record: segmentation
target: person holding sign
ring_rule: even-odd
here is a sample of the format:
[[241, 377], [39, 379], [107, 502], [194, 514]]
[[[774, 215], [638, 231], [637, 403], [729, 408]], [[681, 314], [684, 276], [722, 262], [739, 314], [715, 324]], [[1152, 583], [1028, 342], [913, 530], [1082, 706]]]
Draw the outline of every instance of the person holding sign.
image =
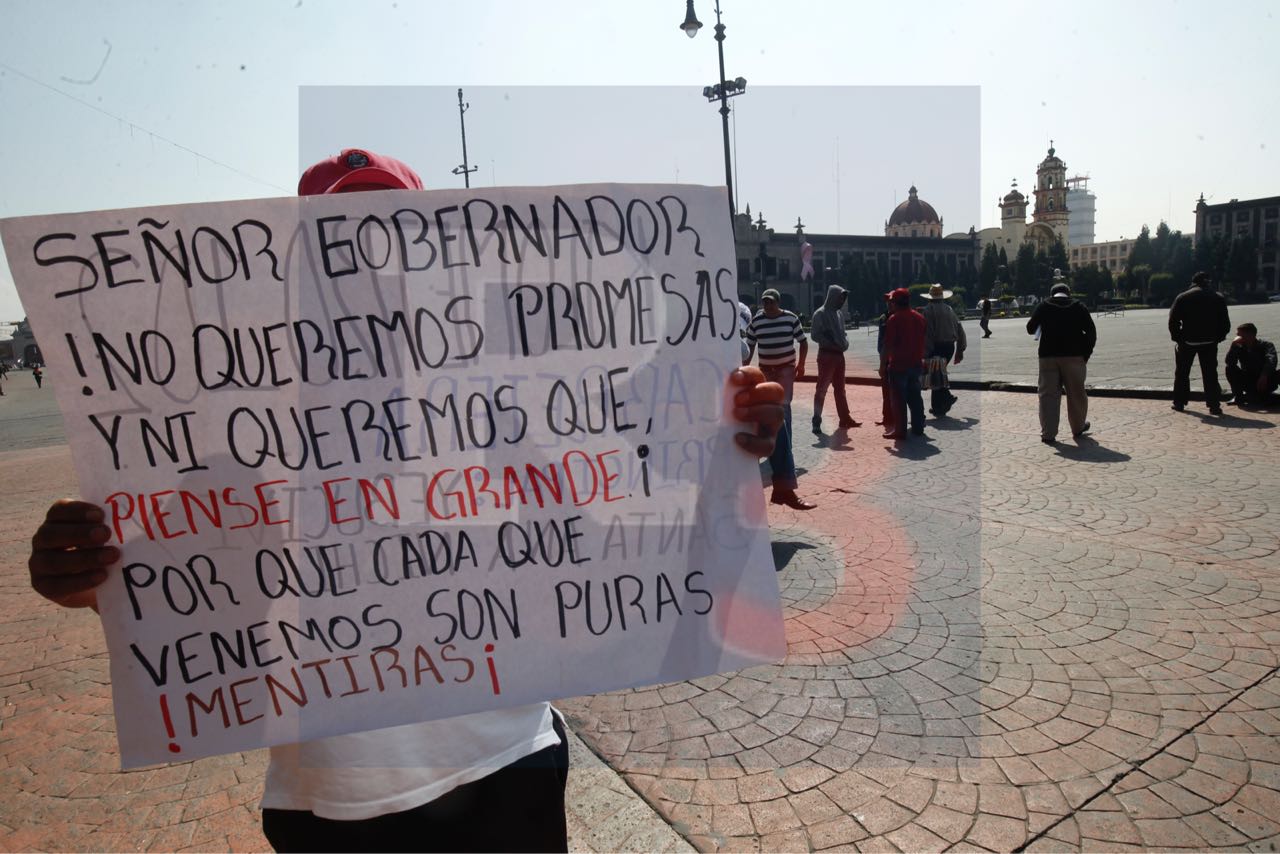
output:
[[[567, 738], [560, 718], [547, 701], [272, 747], [262, 800], [264, 833], [275, 850], [484, 850], [563, 851], [568, 848], [563, 796], [568, 772]], [[34, 591], [63, 607], [98, 607], [97, 590], [123, 558], [101, 506], [66, 498], [53, 504], [33, 537], [28, 569]], [[353, 148], [313, 165], [301, 176], [299, 195], [423, 188], [418, 175], [400, 160]], [[735, 390], [732, 415], [737, 422], [755, 425], [755, 432], [735, 434], [735, 443], [756, 459], [771, 454], [783, 416], [783, 388], [765, 381], [761, 370], [748, 366], [733, 370], [728, 381]]]

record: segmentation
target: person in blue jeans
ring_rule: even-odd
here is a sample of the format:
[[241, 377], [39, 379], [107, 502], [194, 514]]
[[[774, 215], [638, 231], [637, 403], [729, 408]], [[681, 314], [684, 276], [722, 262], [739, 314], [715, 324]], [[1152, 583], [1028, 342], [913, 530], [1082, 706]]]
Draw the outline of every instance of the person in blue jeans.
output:
[[771, 503], [784, 505], [799, 510], [815, 509], [816, 505], [800, 498], [796, 492], [798, 484], [792, 449], [792, 429], [791, 406], [794, 381], [803, 377], [807, 351], [807, 342], [797, 315], [780, 307], [780, 292], [770, 287], [761, 296], [762, 309], [751, 318], [744, 335], [748, 346], [747, 363], [758, 350], [760, 369], [767, 381], [778, 383], [783, 389], [784, 418], [773, 451], [769, 458], [772, 475]]
[[906, 439], [907, 414], [909, 409], [911, 434], [919, 437], [924, 435], [924, 407], [921, 390], [921, 377], [925, 338], [925, 318], [910, 307], [910, 294], [906, 288], [898, 288], [891, 293], [890, 303], [892, 311], [885, 325], [884, 344], [880, 365], [881, 376], [888, 375], [893, 392], [894, 426], [883, 438], [897, 440]]

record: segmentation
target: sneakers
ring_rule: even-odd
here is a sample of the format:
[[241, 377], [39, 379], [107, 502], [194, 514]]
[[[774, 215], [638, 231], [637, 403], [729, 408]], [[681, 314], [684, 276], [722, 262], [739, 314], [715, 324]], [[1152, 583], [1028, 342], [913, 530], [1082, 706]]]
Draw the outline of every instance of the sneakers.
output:
[[819, 437], [823, 435], [821, 424], [821, 417], [814, 417], [812, 420], [812, 432]]
[[1077, 431], [1073, 433], [1073, 437], [1077, 439], [1089, 433], [1091, 426], [1090, 422], [1086, 421], [1083, 425], [1081, 430]]

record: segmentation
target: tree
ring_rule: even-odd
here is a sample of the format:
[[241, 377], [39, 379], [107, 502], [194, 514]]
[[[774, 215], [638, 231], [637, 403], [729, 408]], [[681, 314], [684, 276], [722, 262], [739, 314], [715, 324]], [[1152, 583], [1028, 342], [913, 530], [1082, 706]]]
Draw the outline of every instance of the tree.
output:
[[1166, 307], [1171, 305], [1173, 299], [1179, 291], [1178, 285], [1172, 274], [1165, 272], [1152, 274], [1147, 284], [1150, 303], [1154, 306]]
[[1114, 286], [1109, 270], [1090, 265], [1077, 269], [1073, 271], [1073, 290], [1084, 294], [1086, 302], [1095, 306], [1100, 300], [1101, 294], [1110, 292]]
[[929, 284], [936, 282], [934, 278], [927, 262], [922, 260], [920, 266], [914, 279], [914, 283], [918, 284], [922, 283]]
[[[1161, 220], [1157, 228], [1155, 236], [1151, 241], [1152, 257], [1150, 263], [1154, 272], [1159, 273], [1166, 272], [1168, 263], [1173, 249], [1174, 235], [1165, 221]], [[1181, 236], [1179, 231], [1177, 236]]]
[[988, 243], [982, 254], [978, 276], [978, 285], [979, 293], [989, 297], [995, 284], [1001, 262], [994, 243]]
[[1253, 238], [1247, 234], [1237, 234], [1231, 240], [1227, 256], [1223, 280], [1231, 285], [1230, 293], [1240, 298], [1250, 291], [1257, 280], [1259, 275], [1258, 254]]
[[1069, 272], [1070, 266], [1066, 247], [1060, 236], [1055, 238], [1055, 242], [1049, 251], [1049, 262], [1052, 267], [1060, 270], [1065, 274]]
[[1034, 247], [1028, 243], [1024, 243], [1019, 248], [1012, 272], [1014, 293], [1018, 295], [1027, 295], [1035, 292], [1037, 279], [1036, 266], [1036, 253]]
[[1152, 268], [1148, 264], [1143, 264], [1135, 267], [1128, 271], [1128, 277], [1129, 287], [1138, 292], [1140, 301], [1147, 304], [1149, 300], [1149, 292], [1148, 290], [1149, 282], [1152, 277]]
[[1149, 228], [1145, 225], [1141, 229], [1140, 236], [1136, 239], [1126, 263], [1126, 271], [1131, 272], [1136, 267], [1141, 265], [1152, 266], [1154, 258], [1154, 253], [1152, 248]]

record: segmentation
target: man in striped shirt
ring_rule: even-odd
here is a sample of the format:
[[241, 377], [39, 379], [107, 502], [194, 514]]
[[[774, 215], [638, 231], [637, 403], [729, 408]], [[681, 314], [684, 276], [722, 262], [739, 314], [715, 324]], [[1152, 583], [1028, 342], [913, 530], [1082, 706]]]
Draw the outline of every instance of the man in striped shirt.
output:
[[[767, 380], [781, 385], [784, 390], [784, 423], [778, 434], [773, 453], [769, 457], [773, 480], [772, 503], [785, 505], [798, 510], [812, 510], [816, 505], [801, 499], [796, 493], [797, 481], [792, 449], [791, 403], [794, 381], [803, 377], [808, 343], [796, 314], [781, 308], [779, 291], [769, 288], [761, 296], [762, 310], [752, 318], [745, 333], [749, 351], [747, 362], [758, 349], [759, 365]], [[796, 349], [799, 341], [799, 357], [797, 362]]]

